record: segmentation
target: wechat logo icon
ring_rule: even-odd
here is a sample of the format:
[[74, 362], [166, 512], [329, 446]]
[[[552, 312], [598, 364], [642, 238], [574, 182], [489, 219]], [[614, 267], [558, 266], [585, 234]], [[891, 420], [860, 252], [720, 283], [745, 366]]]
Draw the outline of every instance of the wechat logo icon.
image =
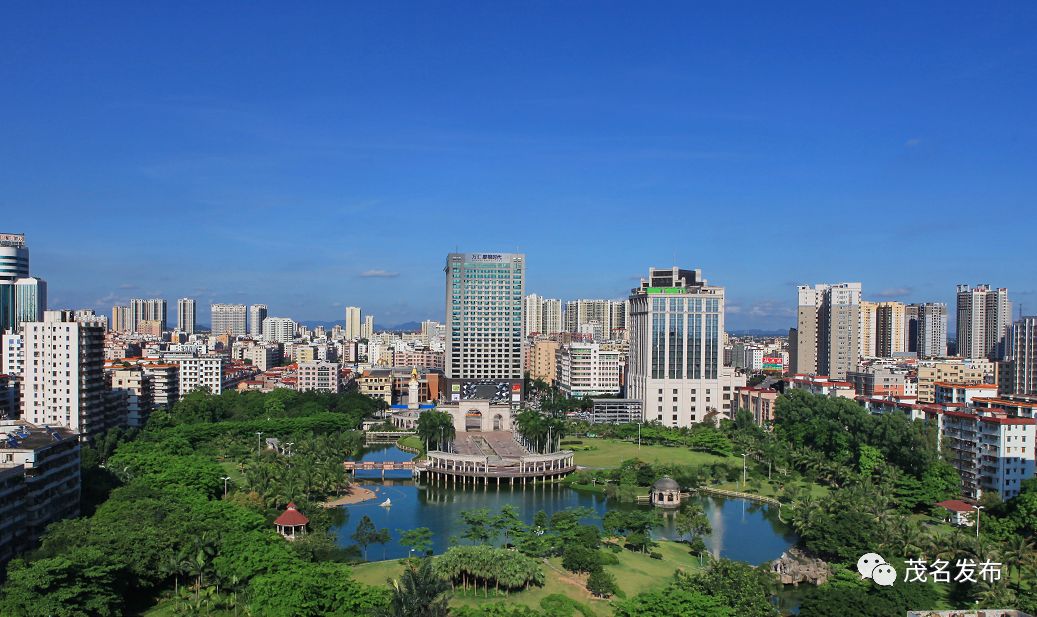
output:
[[879, 555], [875, 553], [868, 553], [860, 557], [857, 564], [857, 568], [863, 579], [871, 579], [877, 584], [881, 586], [892, 586], [897, 579], [897, 574], [895, 569], [890, 565]]

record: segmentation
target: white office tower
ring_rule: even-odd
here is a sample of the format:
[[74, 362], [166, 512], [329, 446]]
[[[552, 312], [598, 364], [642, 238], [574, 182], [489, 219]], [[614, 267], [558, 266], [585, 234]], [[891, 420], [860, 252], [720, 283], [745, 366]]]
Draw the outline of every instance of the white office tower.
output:
[[229, 334], [233, 336], [246, 336], [246, 328], [247, 312], [245, 304], [211, 304], [211, 333], [214, 335], [220, 335]]
[[29, 250], [25, 243], [25, 234], [18, 234], [0, 233], [0, 332], [9, 329], [15, 329], [16, 323], [15, 283], [19, 278], [25, 278], [29, 276]]
[[182, 332], [189, 334], [195, 333], [197, 324], [196, 315], [196, 301], [191, 298], [182, 298], [178, 300], [177, 306], [178, 310], [177, 315], [177, 329]]
[[445, 360], [447, 399], [453, 401], [468, 399], [488, 399], [492, 401], [519, 403], [522, 399], [523, 361], [522, 345], [525, 263], [524, 254], [500, 253], [450, 253], [447, 258], [445, 273], [445, 294], [447, 334]]
[[627, 397], [642, 401], [645, 420], [658, 421], [667, 426], [688, 426], [706, 421], [718, 421], [732, 414], [735, 387], [746, 384], [744, 375], [737, 375], [733, 367], [723, 367], [724, 288], [709, 286], [699, 270], [685, 270], [674, 267], [665, 269], [651, 268], [648, 279], [642, 279], [641, 286], [631, 291], [629, 319], [630, 343], [627, 370]]
[[364, 339], [370, 339], [374, 334], [374, 315], [368, 315], [364, 317], [361, 328], [360, 337]]
[[847, 373], [856, 369], [860, 358], [861, 283], [830, 284], [797, 287], [798, 299], [797, 327], [790, 335], [790, 359], [792, 372], [796, 373], [828, 376], [834, 379], [845, 379]]
[[105, 415], [109, 412], [105, 397], [104, 360], [104, 331], [102, 327], [75, 322], [72, 313], [67, 311], [47, 311], [42, 322], [26, 322], [23, 326], [25, 357], [23, 374], [21, 418], [29, 423], [39, 425], [64, 426], [88, 436], [96, 435], [111, 427]]
[[263, 320], [262, 325], [263, 336], [265, 340], [284, 344], [292, 342], [294, 340], [296, 332], [296, 324], [291, 318], [275, 317], [268, 317]]
[[361, 333], [361, 308], [351, 306], [345, 308], [345, 338], [351, 340], [362, 338]]
[[268, 316], [268, 307], [264, 304], [254, 304], [249, 307], [249, 314], [248, 333], [254, 338], [260, 338], [265, 334], [264, 323]]
[[16, 329], [18, 324], [31, 321], [41, 321], [44, 313], [47, 309], [47, 283], [41, 279], [33, 277], [18, 278], [14, 284], [14, 303], [16, 313], [15, 317]]
[[916, 348], [919, 358], [934, 357], [945, 357], [947, 353], [947, 305], [942, 303], [924, 303], [917, 306], [917, 337]]
[[1008, 288], [991, 289], [988, 285], [984, 284], [971, 288], [967, 285], [957, 285], [956, 329], [957, 333], [957, 355], [968, 358], [986, 358], [996, 361], [1006, 356], [1008, 331], [1011, 324], [1011, 304], [1008, 298]]

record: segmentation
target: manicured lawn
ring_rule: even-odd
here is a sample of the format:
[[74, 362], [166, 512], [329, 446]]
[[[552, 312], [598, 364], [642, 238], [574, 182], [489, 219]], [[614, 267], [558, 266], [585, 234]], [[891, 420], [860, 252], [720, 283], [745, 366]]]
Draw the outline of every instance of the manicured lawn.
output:
[[660, 463], [690, 465], [703, 465], [724, 462], [741, 464], [741, 457], [724, 457], [691, 450], [687, 448], [656, 445], [642, 445], [639, 449], [637, 444], [613, 439], [585, 438], [579, 438], [583, 445], [574, 445], [576, 465], [594, 468], [606, 468], [617, 467], [625, 460], [636, 458], [649, 463]]
[[617, 555], [621, 564], [604, 567], [615, 577], [621, 590], [629, 597], [646, 590], [667, 584], [675, 571], [680, 568], [690, 572], [700, 570], [698, 557], [690, 554], [686, 545], [669, 541], [662, 541], [653, 550], [662, 554], [663, 560], [651, 559], [647, 554], [641, 554], [626, 550]]
[[353, 578], [365, 584], [378, 586], [385, 585], [387, 580], [391, 578], [397, 578], [402, 573], [404, 566], [400, 560], [392, 559], [394, 560], [379, 561], [360, 564], [352, 566]]
[[219, 464], [223, 469], [226, 476], [230, 477], [228, 490], [240, 489], [244, 487], [245, 481], [243, 474], [241, 473], [239, 464], [235, 462], [221, 462]]
[[[733, 482], [728, 482], [717, 484], [709, 484], [713, 488], [735, 491], [752, 493], [768, 497], [777, 497], [780, 492], [779, 487], [781, 483], [779, 476], [773, 476], [773, 483], [768, 483], [765, 479], [755, 486], [755, 490], [747, 490], [743, 488], [740, 480]], [[820, 498], [826, 496], [830, 490], [827, 487], [813, 483], [804, 483], [800, 481], [791, 483], [802, 487], [807, 495], [816, 498]], [[754, 485], [750, 479], [749, 486], [750, 489], [754, 489]]]
[[402, 445], [422, 451], [424, 447], [424, 444], [418, 436], [414, 435], [410, 435], [402, 438], [397, 442]]
[[[649, 555], [624, 550], [616, 555], [621, 563], [605, 567], [615, 578], [622, 592], [629, 597], [646, 590], [667, 584], [674, 572], [679, 568], [692, 571], [699, 569], [698, 558], [690, 554], [685, 546], [677, 542], [663, 541], [654, 550], [662, 554], [663, 560], [652, 559]], [[607, 601], [592, 599], [583, 587], [572, 582], [579, 578], [561, 568], [561, 558], [551, 558], [548, 565], [543, 566], [545, 573], [545, 585], [509, 595], [491, 595], [485, 598], [471, 591], [468, 596], [461, 596], [459, 592], [454, 592], [451, 606], [471, 606], [499, 602], [517, 603], [538, 608], [542, 599], [553, 594], [561, 594], [590, 606], [592, 610], [604, 617], [612, 614]], [[398, 577], [404, 568], [399, 559], [361, 564], [353, 567], [353, 575], [356, 580], [371, 585], [385, 585], [388, 578]]]

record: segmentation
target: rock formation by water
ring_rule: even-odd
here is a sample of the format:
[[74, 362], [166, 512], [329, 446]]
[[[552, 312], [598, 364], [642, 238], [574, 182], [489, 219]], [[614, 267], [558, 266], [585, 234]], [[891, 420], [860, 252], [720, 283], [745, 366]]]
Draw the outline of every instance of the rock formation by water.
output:
[[771, 565], [772, 572], [778, 574], [782, 584], [787, 584], [797, 585], [804, 582], [819, 585], [825, 583], [831, 575], [831, 568], [826, 562], [809, 554], [805, 550], [793, 547], [781, 555], [781, 557], [773, 561]]

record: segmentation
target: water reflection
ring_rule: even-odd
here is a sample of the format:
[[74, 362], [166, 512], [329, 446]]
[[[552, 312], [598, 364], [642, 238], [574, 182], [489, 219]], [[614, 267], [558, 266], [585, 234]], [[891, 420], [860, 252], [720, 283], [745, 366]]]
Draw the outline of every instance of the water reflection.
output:
[[[435, 553], [443, 552], [463, 534], [464, 528], [459, 519], [460, 511], [481, 508], [497, 511], [504, 505], [513, 505], [526, 523], [531, 523], [537, 512], [542, 510], [549, 514], [572, 507], [586, 507], [597, 513], [600, 519], [609, 508], [625, 509], [639, 507], [632, 504], [607, 504], [603, 495], [548, 484], [531, 486], [420, 486], [415, 484], [407, 471], [387, 472], [385, 482], [380, 481], [381, 472], [358, 473], [358, 482], [376, 492], [376, 500], [344, 507], [349, 511], [348, 523], [334, 527], [340, 545], [346, 546], [353, 543], [349, 536], [363, 516], [369, 516], [377, 527], [389, 529], [393, 540], [383, 548], [387, 558], [405, 557], [408, 550], [398, 544], [398, 531], [427, 526], [432, 532]], [[755, 564], [775, 559], [795, 542], [796, 537], [788, 527], [779, 520], [776, 508], [743, 500], [708, 497], [694, 497], [702, 506], [714, 530], [705, 541], [710, 554]], [[361, 460], [380, 461], [409, 460], [410, 455], [392, 446], [372, 447], [363, 453]], [[680, 540], [675, 528], [675, 517], [671, 512], [653, 534], [656, 538]], [[381, 556], [383, 547], [372, 547], [372, 555]], [[387, 508], [379, 506], [387, 497], [393, 505]]]

